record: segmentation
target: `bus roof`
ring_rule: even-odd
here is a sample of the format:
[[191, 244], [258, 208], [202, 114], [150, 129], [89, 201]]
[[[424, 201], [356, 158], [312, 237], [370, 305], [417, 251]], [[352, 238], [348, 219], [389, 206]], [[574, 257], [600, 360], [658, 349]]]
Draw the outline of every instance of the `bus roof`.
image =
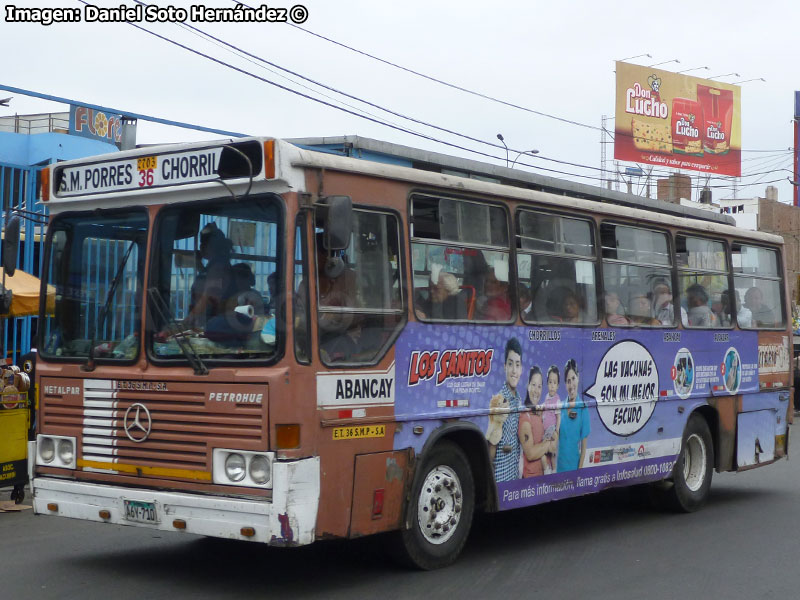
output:
[[[564, 191], [557, 193], [527, 188], [420, 169], [340, 156], [325, 152], [303, 149], [297, 157], [292, 160], [292, 165], [298, 167], [322, 168], [404, 181], [434, 188], [449, 188], [455, 193], [470, 193], [496, 196], [548, 205], [561, 209], [572, 209], [589, 212], [600, 212], [611, 217], [637, 220], [724, 236], [735, 236], [773, 244], [783, 244], [783, 237], [773, 234], [742, 229], [727, 223], [734, 222], [729, 216], [723, 223], [716, 219], [697, 219], [693, 213], [706, 213], [700, 210], [664, 202], [649, 200], [661, 206], [666, 204], [676, 209], [669, 213], [642, 204], [634, 205], [601, 200], [602, 207], [598, 206], [598, 200], [569, 195]], [[653, 212], [660, 212], [658, 218], [654, 219]]]
[[[275, 141], [275, 179], [267, 181], [264, 174], [263, 147], [271, 138], [262, 137], [214, 140], [206, 142], [139, 147], [133, 150], [53, 164], [54, 175], [51, 179], [53, 213], [94, 199], [97, 208], [119, 205], [119, 194], [137, 197], [135, 202], [144, 204], [164, 201], [163, 193], [170, 190], [177, 192], [172, 200], [211, 198], [218, 194], [219, 179], [228, 179], [230, 189], [241, 191], [253, 187], [253, 192], [267, 186], [275, 192], [304, 189], [304, 181], [298, 169], [305, 167], [330, 169], [398, 180], [465, 193], [486, 194], [549, 205], [653, 222], [653, 212], [660, 213], [657, 223], [723, 235], [733, 235], [771, 243], [784, 243], [780, 236], [735, 228], [732, 217], [699, 209], [562, 180], [480, 162], [353, 136], [334, 138], [311, 138]], [[159, 170], [170, 159], [173, 177], [172, 181], [161, 181], [151, 188], [139, 189], [136, 179], [140, 174], [138, 161], [158, 157]], [[109, 185], [99, 188], [87, 183], [89, 176], [107, 175]], [[249, 170], [240, 157], [248, 154], [255, 179], [250, 181]], [[181, 175], [178, 163], [188, 169], [186, 176]], [[236, 151], [223, 150], [235, 146]]]
[[548, 192], [556, 194], [654, 211], [661, 213], [733, 225], [735, 221], [731, 216], [710, 211], [594, 186], [483, 162], [357, 136], [286, 139], [299, 147], [316, 151], [431, 171]]

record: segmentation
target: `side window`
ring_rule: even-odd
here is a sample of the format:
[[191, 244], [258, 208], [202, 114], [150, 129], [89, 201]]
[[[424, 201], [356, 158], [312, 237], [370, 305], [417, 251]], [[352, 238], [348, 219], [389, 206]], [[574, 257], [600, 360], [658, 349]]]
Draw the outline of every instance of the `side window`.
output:
[[671, 262], [667, 237], [665, 233], [634, 227], [604, 223], [601, 227], [604, 287], [604, 302], [607, 324], [615, 326], [673, 326], [675, 322], [671, 277]]
[[412, 263], [414, 275], [414, 308], [417, 319], [435, 321], [462, 321], [507, 322], [512, 319], [511, 286], [508, 235], [506, 213], [501, 207], [467, 201], [419, 195], [412, 197]]
[[757, 329], [766, 328], [783, 328], [786, 322], [781, 294], [783, 289], [778, 252], [774, 250], [735, 242], [732, 249], [732, 261], [735, 293], [743, 300], [741, 306], [737, 306], [737, 320], [740, 327]]
[[517, 224], [517, 267], [519, 278], [518, 288], [521, 315], [524, 322], [546, 322], [589, 324], [598, 322], [595, 249], [591, 222], [539, 212], [524, 210], [518, 213]]
[[[304, 215], [299, 214], [296, 221], [295, 234], [295, 244], [293, 266], [293, 316], [295, 356], [298, 362], [306, 364], [310, 362], [310, 342], [308, 326], [308, 288], [306, 284], [306, 250], [305, 220]], [[270, 286], [270, 294], [273, 295], [273, 290]]]
[[320, 354], [324, 363], [329, 365], [373, 363], [379, 359], [394, 334], [402, 325], [405, 314], [401, 281], [402, 267], [400, 257], [399, 231], [397, 218], [389, 214], [360, 210], [353, 210], [353, 230], [348, 248], [342, 252], [327, 251], [323, 246], [321, 231], [316, 235], [318, 311]]
[[731, 308], [729, 284], [725, 246], [723, 242], [679, 235], [676, 238], [676, 258], [678, 269], [678, 277], [681, 299], [681, 321], [684, 327], [699, 328], [726, 327], [732, 326], [733, 313]]

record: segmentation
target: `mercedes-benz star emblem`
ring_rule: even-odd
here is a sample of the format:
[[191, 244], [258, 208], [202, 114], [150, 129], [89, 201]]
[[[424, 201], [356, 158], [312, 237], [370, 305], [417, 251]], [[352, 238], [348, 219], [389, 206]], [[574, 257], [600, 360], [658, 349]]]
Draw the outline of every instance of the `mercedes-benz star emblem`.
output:
[[145, 441], [151, 432], [152, 422], [151, 416], [148, 410], [143, 404], [135, 403], [129, 407], [126, 411], [124, 419], [124, 429], [127, 436], [131, 441], [138, 443]]

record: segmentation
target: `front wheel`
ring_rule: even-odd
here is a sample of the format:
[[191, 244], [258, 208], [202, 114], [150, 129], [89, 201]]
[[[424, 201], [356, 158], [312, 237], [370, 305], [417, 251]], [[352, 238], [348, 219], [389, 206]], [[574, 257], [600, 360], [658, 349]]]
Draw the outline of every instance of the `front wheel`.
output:
[[455, 444], [445, 441], [436, 445], [427, 455], [420, 466], [406, 509], [405, 518], [399, 537], [403, 557], [415, 567], [426, 570], [436, 569], [454, 562], [465, 544], [471, 525], [474, 509], [474, 480], [469, 463], [463, 451]]
[[707, 424], [704, 418], [698, 414], [693, 414], [688, 421], [682, 440], [681, 451], [673, 469], [671, 480], [654, 484], [653, 490], [657, 504], [681, 512], [693, 512], [702, 507], [708, 498], [713, 473], [714, 457], [713, 441]]

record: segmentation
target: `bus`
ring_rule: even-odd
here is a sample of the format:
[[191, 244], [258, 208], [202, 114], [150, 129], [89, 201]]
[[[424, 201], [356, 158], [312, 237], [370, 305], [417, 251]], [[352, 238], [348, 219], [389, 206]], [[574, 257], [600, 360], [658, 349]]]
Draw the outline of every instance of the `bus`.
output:
[[719, 217], [699, 219], [428, 170], [314, 151], [276, 138], [242, 139], [152, 147], [56, 164], [44, 171], [41, 200], [50, 211], [41, 281], [56, 290], [55, 307], [39, 315], [36, 376], [39, 404], [36, 440], [29, 447], [34, 510], [39, 514], [287, 546], [393, 531], [391, 538], [411, 565], [428, 570], [450, 564], [464, 547], [475, 512], [509, 510], [633, 484], [645, 488], [658, 505], [686, 512], [699, 509], [707, 500], [713, 472], [744, 471], [787, 457], [792, 375], [782, 237], [735, 228]]

